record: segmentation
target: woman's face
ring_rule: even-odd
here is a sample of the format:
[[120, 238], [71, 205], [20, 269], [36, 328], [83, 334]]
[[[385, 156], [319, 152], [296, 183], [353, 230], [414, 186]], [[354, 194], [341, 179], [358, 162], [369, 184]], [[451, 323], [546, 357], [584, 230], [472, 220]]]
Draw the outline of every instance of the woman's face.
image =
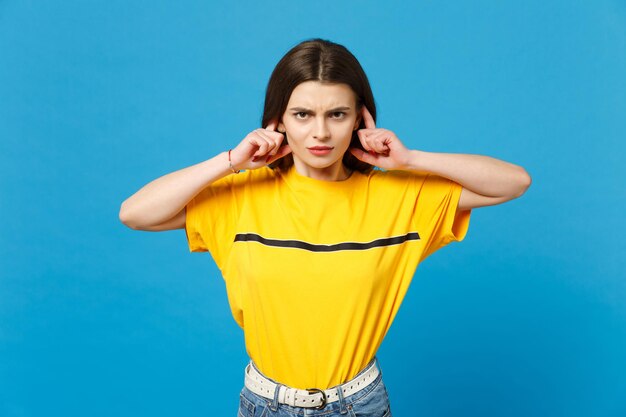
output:
[[307, 81], [300, 84], [293, 90], [286, 109], [278, 126], [278, 130], [285, 131], [292, 153], [295, 167], [300, 174], [317, 179], [334, 181], [344, 179], [348, 175], [347, 170], [342, 163], [343, 154], [348, 150], [353, 131], [358, 128], [360, 120], [356, 107], [356, 97], [352, 89], [346, 84], [330, 84], [317, 81]]

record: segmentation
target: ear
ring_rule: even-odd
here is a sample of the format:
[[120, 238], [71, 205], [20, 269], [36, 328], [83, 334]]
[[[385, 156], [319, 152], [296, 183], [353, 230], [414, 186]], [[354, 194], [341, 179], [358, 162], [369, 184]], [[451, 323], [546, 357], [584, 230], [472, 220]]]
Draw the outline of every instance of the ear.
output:
[[353, 130], [355, 130], [356, 131], [361, 123], [362, 119], [362, 110], [363, 104], [357, 104], [356, 107], [357, 111], [355, 123]]
[[281, 133], [285, 133], [286, 131], [286, 129], [283, 123], [281, 122], [280, 122], [277, 127], [277, 130]]

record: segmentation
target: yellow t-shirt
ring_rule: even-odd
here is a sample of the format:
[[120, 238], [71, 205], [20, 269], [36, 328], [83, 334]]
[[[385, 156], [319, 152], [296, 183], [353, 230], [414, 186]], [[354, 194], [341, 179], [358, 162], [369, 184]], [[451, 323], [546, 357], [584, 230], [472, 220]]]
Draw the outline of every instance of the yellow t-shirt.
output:
[[352, 378], [374, 357], [402, 302], [419, 262], [449, 242], [463, 240], [469, 225], [470, 211], [461, 211], [455, 216], [462, 185], [439, 176], [398, 171], [373, 171], [366, 175], [356, 171], [345, 181], [321, 181], [300, 175], [293, 166], [287, 173], [264, 168], [225, 177], [204, 189], [187, 205], [186, 230], [190, 252], [209, 251], [223, 275], [233, 316], [244, 332], [247, 353], [265, 375], [283, 384], [301, 389], [333, 387]]

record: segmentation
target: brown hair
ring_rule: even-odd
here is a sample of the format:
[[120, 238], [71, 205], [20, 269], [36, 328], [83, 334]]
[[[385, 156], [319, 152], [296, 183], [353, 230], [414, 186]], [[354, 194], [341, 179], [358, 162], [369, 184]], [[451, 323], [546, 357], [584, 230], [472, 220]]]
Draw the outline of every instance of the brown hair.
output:
[[[370, 85], [366, 75], [356, 57], [343, 46], [321, 38], [316, 38], [303, 41], [288, 51], [278, 63], [271, 74], [266, 91], [264, 109], [261, 126], [265, 127], [272, 119], [280, 122], [293, 91], [300, 83], [307, 81], [319, 81], [325, 83], [343, 83], [349, 85], [355, 94], [357, 115], [364, 104], [376, 121], [376, 109]], [[348, 151], [344, 154], [343, 163], [350, 169], [366, 172], [372, 170], [373, 166], [359, 160]], [[269, 165], [273, 168], [286, 169], [293, 164], [293, 156], [289, 154]], [[356, 129], [352, 134], [350, 146], [363, 150]], [[365, 128], [362, 117], [358, 129]]]

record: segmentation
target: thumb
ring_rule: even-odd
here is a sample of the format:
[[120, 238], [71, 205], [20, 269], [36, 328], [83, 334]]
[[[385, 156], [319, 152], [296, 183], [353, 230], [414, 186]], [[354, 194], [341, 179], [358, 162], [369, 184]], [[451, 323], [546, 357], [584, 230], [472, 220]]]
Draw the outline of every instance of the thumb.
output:
[[349, 150], [356, 158], [362, 161], [371, 165], [376, 165], [376, 158], [374, 157], [370, 154], [369, 153], [357, 148], [351, 147], [350, 146]]
[[275, 155], [274, 155], [270, 157], [272, 158], [267, 160], [267, 164], [270, 164], [292, 152], [292, 151], [289, 145], [285, 145], [281, 147]]

